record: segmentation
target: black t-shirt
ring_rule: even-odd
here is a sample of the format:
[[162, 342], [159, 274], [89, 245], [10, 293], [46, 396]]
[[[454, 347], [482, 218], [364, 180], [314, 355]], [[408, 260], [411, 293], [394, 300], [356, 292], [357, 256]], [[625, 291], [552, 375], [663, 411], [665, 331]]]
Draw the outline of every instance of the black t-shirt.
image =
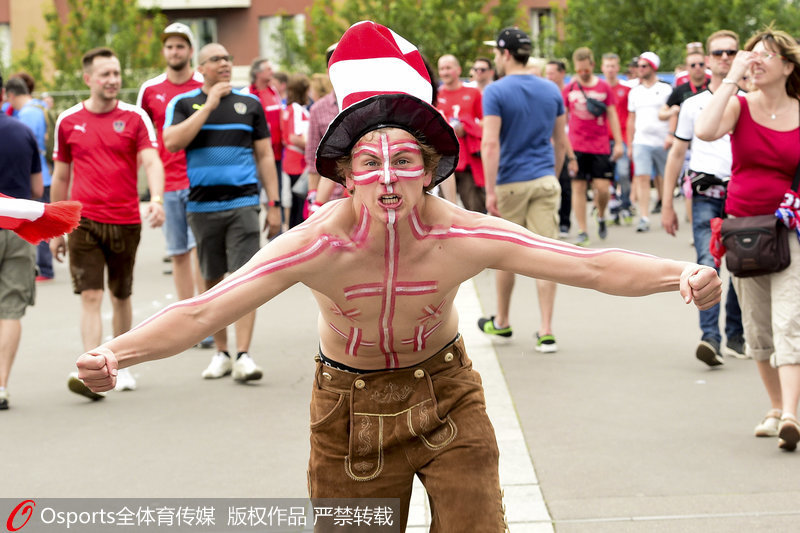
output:
[[707, 88], [709, 80], [706, 78], [700, 86], [696, 86], [690, 81], [675, 88], [672, 92], [666, 103], [670, 107], [674, 105], [681, 105], [685, 100]]
[[17, 198], [30, 199], [32, 194], [31, 187], [31, 175], [41, 172], [41, 162], [38, 144], [33, 133], [29, 127], [18, 120], [1, 113], [0, 118], [0, 169], [0, 193]]

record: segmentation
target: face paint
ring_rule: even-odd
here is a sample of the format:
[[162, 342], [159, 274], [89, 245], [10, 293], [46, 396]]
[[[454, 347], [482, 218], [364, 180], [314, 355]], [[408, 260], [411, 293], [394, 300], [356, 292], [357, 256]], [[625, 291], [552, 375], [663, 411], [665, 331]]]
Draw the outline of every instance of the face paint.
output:
[[348, 356], [357, 357], [358, 355], [358, 350], [361, 346], [372, 347], [376, 345], [376, 342], [363, 341], [363, 332], [360, 328], [351, 327], [347, 335], [332, 324], [328, 324], [330, 328], [342, 337], [346, 339], [345, 352]]
[[574, 257], [593, 257], [613, 252], [645, 257], [656, 257], [650, 254], [616, 248], [600, 249], [590, 249], [539, 238], [518, 232], [491, 227], [464, 227], [460, 226], [440, 227], [427, 226], [422, 223], [416, 210], [414, 210], [409, 218], [409, 223], [413, 234], [416, 239], [421, 240], [432, 238], [437, 239], [460, 238], [476, 238], [509, 242], [527, 247], [551, 251]]
[[242, 285], [246, 284], [269, 274], [304, 263], [316, 257], [330, 247], [346, 247], [350, 244], [329, 235], [322, 235], [319, 239], [295, 251], [257, 265], [247, 272], [240, 276], [229, 277], [204, 293], [193, 298], [174, 303], [160, 311], [138, 325], [133, 329], [137, 329], [152, 321], [158, 317], [174, 309], [197, 306], [211, 301]]

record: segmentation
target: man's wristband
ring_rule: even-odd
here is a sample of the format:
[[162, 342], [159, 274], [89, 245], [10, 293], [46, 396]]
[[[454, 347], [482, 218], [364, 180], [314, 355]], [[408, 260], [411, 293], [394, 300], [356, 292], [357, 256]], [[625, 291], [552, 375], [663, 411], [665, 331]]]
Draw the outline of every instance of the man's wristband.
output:
[[727, 84], [738, 85], [738, 82], [732, 79], [725, 77], [727, 78], [723, 78], [722, 82], [723, 84]]
[[162, 205], [163, 205], [164, 202], [162, 196], [160, 195], [153, 195], [155, 196], [151, 196], [150, 202], [155, 203]]
[[281, 203], [280, 200], [271, 200], [266, 204], [270, 207], [281, 207]]

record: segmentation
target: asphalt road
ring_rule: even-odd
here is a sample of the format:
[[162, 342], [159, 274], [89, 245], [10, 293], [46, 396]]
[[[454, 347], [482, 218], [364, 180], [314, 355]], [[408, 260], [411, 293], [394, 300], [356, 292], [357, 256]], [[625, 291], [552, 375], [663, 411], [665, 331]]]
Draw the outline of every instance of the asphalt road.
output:
[[[560, 285], [556, 303], [555, 330], [560, 352], [548, 355], [535, 353], [533, 337], [539, 318], [533, 280], [518, 278], [512, 305], [513, 339], [494, 347], [515, 414], [536, 473], [548, 516], [512, 527], [512, 531], [603, 532], [679, 532], [800, 531], [800, 454], [779, 452], [776, 439], [755, 439], [751, 431], [769, 407], [752, 361], [730, 360], [712, 371], [693, 357], [699, 334], [696, 309], [685, 306], [677, 294], [661, 294], [639, 299], [620, 298]], [[133, 367], [140, 388], [134, 392], [113, 393], [95, 404], [67, 391], [66, 378], [82, 350], [78, 330], [79, 300], [72, 294], [65, 265], [58, 265], [55, 280], [38, 286], [37, 304], [24, 318], [22, 343], [10, 378], [11, 409], [0, 414], [2, 467], [0, 498], [112, 497], [283, 498], [305, 496], [308, 449], [308, 402], [316, 342], [316, 305], [306, 288], [295, 286], [259, 310], [251, 354], [266, 371], [263, 380], [243, 386], [226, 379], [207, 381], [199, 378], [213, 352], [196, 348], [174, 358]], [[158, 230], [145, 230], [138, 258], [134, 291], [134, 322], [139, 322], [175, 299], [171, 278], [163, 273], [163, 238]], [[624, 247], [678, 259], [693, 260], [687, 227], [674, 239], [655, 227], [649, 234], [636, 234], [633, 227], [611, 227], [604, 246]], [[494, 274], [485, 271], [465, 288], [490, 315], [495, 310]], [[462, 330], [475, 328], [476, 313], [462, 313]], [[105, 303], [105, 332], [110, 331], [110, 307]]]

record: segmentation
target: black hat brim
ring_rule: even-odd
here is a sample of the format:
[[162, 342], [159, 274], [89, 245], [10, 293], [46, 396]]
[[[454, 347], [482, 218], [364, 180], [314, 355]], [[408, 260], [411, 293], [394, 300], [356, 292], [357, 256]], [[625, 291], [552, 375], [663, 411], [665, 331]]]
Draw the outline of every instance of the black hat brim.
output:
[[349, 155], [356, 142], [368, 132], [385, 127], [397, 127], [405, 130], [432, 147], [442, 156], [433, 178], [434, 184], [438, 184], [452, 174], [458, 162], [459, 148], [458, 140], [453, 129], [438, 110], [419, 98], [403, 93], [372, 96], [350, 106], [334, 118], [319, 144], [316, 154], [316, 166], [319, 174], [345, 185], [344, 177], [337, 174], [336, 161], [342, 157]]

